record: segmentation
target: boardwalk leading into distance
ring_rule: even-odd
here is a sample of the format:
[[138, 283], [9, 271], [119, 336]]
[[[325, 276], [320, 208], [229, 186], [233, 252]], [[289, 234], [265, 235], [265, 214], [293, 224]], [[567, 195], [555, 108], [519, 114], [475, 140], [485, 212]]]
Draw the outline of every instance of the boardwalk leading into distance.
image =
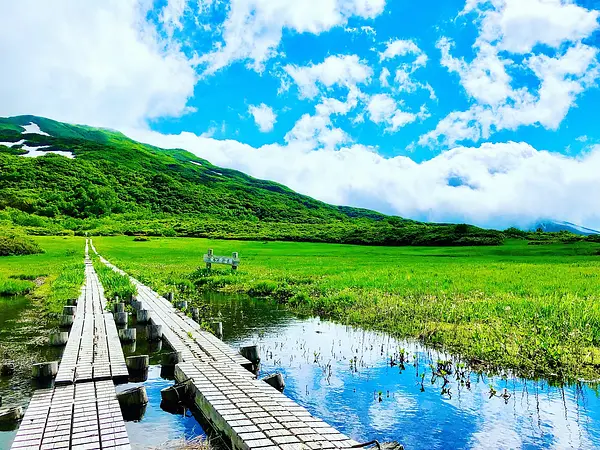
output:
[[[180, 382], [190, 379], [195, 404], [215, 428], [229, 438], [234, 449], [286, 450], [347, 448], [359, 444], [312, 415], [309, 411], [256, 377], [243, 367], [251, 363], [213, 335], [201, 329], [199, 325], [176, 308], [167, 300], [131, 277], [138, 290], [138, 300], [142, 301], [143, 309], [149, 310], [151, 322], [162, 326], [164, 338], [175, 351], [181, 352], [184, 361], [176, 366], [175, 377]], [[121, 274], [125, 273], [101, 257], [102, 262]]]
[[131, 449], [115, 390], [114, 381], [127, 381], [128, 374], [115, 323], [111, 314], [105, 311], [106, 303], [103, 290], [88, 255], [88, 247], [86, 243], [85, 283], [77, 303], [76, 314], [53, 388], [38, 390], [34, 393], [11, 448], [17, 450], [43, 450], [56, 449], [93, 450], [126, 450]]

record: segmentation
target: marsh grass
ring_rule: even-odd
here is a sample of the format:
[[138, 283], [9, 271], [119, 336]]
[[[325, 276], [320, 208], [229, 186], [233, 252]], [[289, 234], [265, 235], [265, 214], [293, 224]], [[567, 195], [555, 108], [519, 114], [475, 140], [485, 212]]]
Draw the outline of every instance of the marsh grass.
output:
[[133, 295], [137, 294], [137, 290], [128, 277], [120, 274], [114, 271], [102, 263], [98, 257], [92, 254], [93, 266], [104, 289], [104, 294], [106, 298], [111, 304], [115, 301], [117, 297], [122, 300], [129, 300]]
[[24, 280], [16, 279], [0, 279], [0, 296], [7, 296], [24, 295], [29, 293], [35, 288], [35, 284], [33, 282]]
[[0, 295], [31, 295], [40, 301], [36, 304], [44, 308], [39, 312], [46, 313], [59, 313], [68, 298], [77, 298], [84, 278], [84, 267], [83, 262], [85, 242], [83, 238], [66, 237], [39, 237], [32, 238], [39, 247], [44, 249], [44, 253], [16, 256], [4, 256], [0, 258]]
[[[399, 337], [415, 337], [429, 345], [443, 347], [475, 363], [498, 368], [509, 368], [527, 376], [541, 375], [563, 379], [600, 377], [600, 270], [599, 245], [592, 243], [555, 244], [529, 247], [525, 241], [511, 241], [500, 247], [437, 248], [369, 247], [329, 244], [223, 241], [195, 239], [154, 239], [140, 247], [125, 238], [95, 238], [97, 249], [107, 258], [134, 276], [162, 289], [175, 288], [172, 280], [187, 279], [199, 290], [216, 290], [247, 293], [257, 297], [273, 298], [303, 313], [316, 314], [343, 322], [388, 332]], [[236, 274], [225, 268], [207, 271], [203, 268], [202, 255], [211, 247], [217, 255], [239, 251], [242, 264]]]

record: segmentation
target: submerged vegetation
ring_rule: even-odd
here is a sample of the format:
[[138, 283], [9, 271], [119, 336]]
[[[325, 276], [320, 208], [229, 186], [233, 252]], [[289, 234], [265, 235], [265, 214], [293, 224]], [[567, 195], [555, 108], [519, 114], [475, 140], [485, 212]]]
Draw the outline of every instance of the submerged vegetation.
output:
[[[118, 266], [159, 290], [177, 289], [181, 296], [193, 297], [200, 290], [221, 290], [227, 292], [244, 292], [256, 297], [271, 297], [296, 310], [388, 332], [400, 337], [415, 337], [430, 345], [442, 347], [482, 366], [511, 368], [523, 375], [532, 376], [544, 375], [561, 379], [600, 377], [600, 295], [597, 287], [600, 280], [600, 245], [586, 242], [529, 246], [526, 241], [512, 240], [502, 247], [421, 248], [366, 247], [301, 243], [273, 243], [213, 241], [184, 239], [156, 239], [143, 243], [133, 243], [132, 237], [94, 238], [98, 251]], [[238, 251], [242, 262], [236, 274], [227, 268], [203, 269], [202, 255], [210, 246], [217, 255]]]

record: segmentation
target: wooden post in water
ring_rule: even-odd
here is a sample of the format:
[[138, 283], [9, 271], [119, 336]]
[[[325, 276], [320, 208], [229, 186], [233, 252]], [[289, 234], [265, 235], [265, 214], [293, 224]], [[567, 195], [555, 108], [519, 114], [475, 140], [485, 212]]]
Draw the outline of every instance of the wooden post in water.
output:
[[143, 310], [141, 309], [137, 311], [137, 323], [141, 324], [145, 324], [149, 322], [150, 318], [150, 311], [145, 309]]
[[125, 304], [123, 303], [115, 303], [114, 306], [114, 312], [117, 313], [121, 313], [125, 312]]
[[147, 328], [147, 337], [149, 341], [158, 341], [162, 339], [162, 326], [160, 325], [148, 325]]
[[121, 342], [126, 343], [130, 343], [136, 341], [136, 329], [134, 328], [128, 328], [124, 329], [119, 329], [118, 332], [119, 337]]
[[186, 302], [188, 301], [179, 301], [177, 304], [178, 309], [179, 309], [183, 311], [187, 310], [188, 303]]
[[161, 365], [164, 366], [169, 367], [173, 367], [178, 363], [183, 361], [181, 352], [173, 352], [171, 353], [166, 353], [162, 355], [161, 356]]
[[127, 325], [128, 321], [128, 313], [126, 312], [118, 312], [114, 314], [115, 325]]
[[74, 320], [74, 316], [69, 314], [70, 315], [64, 315], [60, 316], [59, 321], [59, 326], [62, 328], [70, 328], [73, 324]]
[[222, 339], [223, 335], [223, 327], [222, 322], [218, 321], [214, 321], [216, 322], [211, 322], [211, 327], [214, 334], [220, 339]]
[[196, 322], [199, 322], [200, 314], [200, 309], [198, 308], [191, 308], [192, 319]]
[[58, 371], [58, 361], [54, 361], [50, 362], [33, 364], [32, 369], [32, 374], [34, 378], [39, 379], [46, 379], [53, 378], [57, 375]]
[[126, 362], [127, 368], [131, 371], [143, 371], [148, 369], [149, 365], [149, 355], [140, 355], [138, 356], [131, 356], [126, 358]]
[[55, 333], [51, 333], [49, 339], [51, 347], [52, 346], [62, 346], [66, 345], [67, 342], [69, 337], [69, 333], [67, 332], [57, 332]]

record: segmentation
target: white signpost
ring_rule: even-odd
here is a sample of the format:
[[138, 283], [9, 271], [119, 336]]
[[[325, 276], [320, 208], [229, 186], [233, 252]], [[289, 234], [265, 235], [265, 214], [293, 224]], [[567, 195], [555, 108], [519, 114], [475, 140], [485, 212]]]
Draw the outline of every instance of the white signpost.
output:
[[221, 256], [217, 256], [213, 254], [213, 250], [209, 249], [207, 254], [205, 254], [203, 259], [206, 264], [206, 269], [211, 269], [212, 264], [221, 264], [230, 265], [232, 268], [232, 270], [236, 270], [238, 266], [240, 261], [238, 256], [238, 252], [233, 252], [231, 257]]

